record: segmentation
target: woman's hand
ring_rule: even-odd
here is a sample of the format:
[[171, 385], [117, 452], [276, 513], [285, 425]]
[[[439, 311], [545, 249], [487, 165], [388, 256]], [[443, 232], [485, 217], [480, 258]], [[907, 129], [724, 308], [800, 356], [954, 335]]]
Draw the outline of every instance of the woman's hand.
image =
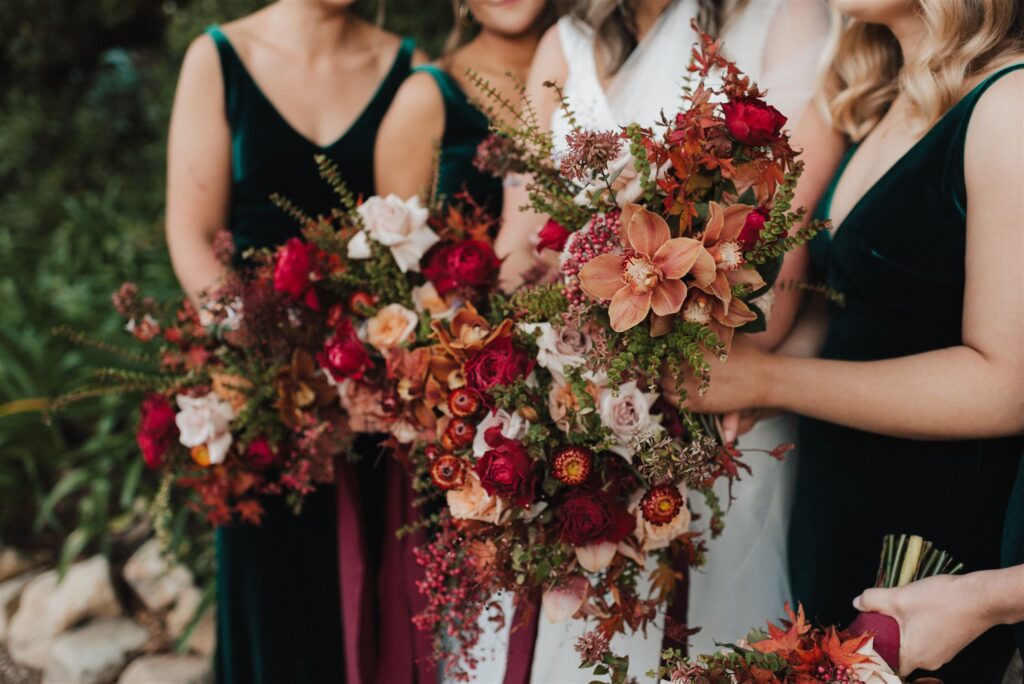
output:
[[771, 409], [746, 409], [727, 413], [721, 417], [722, 435], [726, 445], [733, 445], [737, 439], [753, 429], [758, 422], [779, 415], [779, 411]]
[[[726, 413], [770, 406], [769, 397], [771, 385], [768, 372], [773, 356], [759, 349], [743, 334], [734, 337], [727, 361], [723, 363], [711, 354], [706, 354], [705, 358], [711, 369], [711, 383], [704, 395], [700, 396], [697, 382], [688, 374], [685, 384], [686, 395], [685, 406], [692, 411], [699, 413]], [[664, 396], [675, 405], [679, 406], [680, 398], [675, 389], [675, 379], [669, 376], [663, 376], [661, 383]]]
[[1024, 566], [1000, 570], [976, 572], [961, 576], [941, 575], [920, 580], [899, 588], [887, 589], [869, 589], [854, 600], [854, 606], [861, 611], [882, 613], [895, 619], [900, 627], [900, 674], [904, 676], [917, 669], [935, 670], [950, 661], [965, 647], [993, 626], [1018, 621], [1024, 608]]

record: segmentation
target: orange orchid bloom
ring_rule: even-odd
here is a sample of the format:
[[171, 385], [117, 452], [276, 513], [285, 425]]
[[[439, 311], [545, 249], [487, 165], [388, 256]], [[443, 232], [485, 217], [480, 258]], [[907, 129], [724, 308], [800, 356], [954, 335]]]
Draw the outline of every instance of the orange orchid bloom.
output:
[[450, 322], [434, 321], [431, 325], [434, 335], [445, 353], [461, 363], [498, 337], [511, 333], [512, 320], [505, 320], [494, 329], [485, 318], [479, 315], [473, 306], [468, 303], [455, 313]]
[[740, 284], [749, 285], [752, 291], [765, 286], [765, 281], [755, 269], [744, 268], [743, 247], [737, 239], [746, 221], [747, 216], [755, 207], [743, 204], [734, 204], [723, 209], [717, 202], [709, 202], [709, 217], [701, 239], [704, 247], [714, 260], [715, 272], [712, 281], [707, 284], [697, 282], [701, 290], [717, 297], [723, 304], [727, 315], [730, 311], [730, 306], [735, 305], [739, 308], [741, 301], [732, 297], [732, 286]]
[[611, 301], [609, 315], [613, 330], [623, 332], [642, 322], [652, 310], [656, 315], [667, 316], [678, 312], [686, 299], [687, 287], [681, 279], [691, 273], [699, 286], [710, 286], [715, 276], [715, 263], [700, 241], [690, 238], [672, 238], [668, 224], [661, 216], [635, 204], [628, 204], [622, 209], [623, 244], [626, 249], [624, 254], [604, 254], [593, 259], [580, 270], [579, 279], [582, 290], [594, 299]]
[[[681, 310], [683, 319], [692, 323], [698, 323], [709, 326], [728, 351], [736, 329], [756, 319], [756, 315], [744, 301], [734, 298], [728, 309], [722, 301], [694, 288], [689, 294]], [[652, 323], [652, 336], [664, 335], [672, 330], [671, 322], [666, 319], [656, 318]]]

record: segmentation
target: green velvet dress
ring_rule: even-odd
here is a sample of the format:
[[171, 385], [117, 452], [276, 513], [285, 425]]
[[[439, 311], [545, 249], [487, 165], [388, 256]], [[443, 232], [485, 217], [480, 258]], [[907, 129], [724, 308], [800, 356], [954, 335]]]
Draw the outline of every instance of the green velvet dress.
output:
[[496, 216], [500, 216], [503, 195], [501, 180], [488, 173], [479, 171], [473, 164], [478, 145], [489, 135], [489, 123], [487, 117], [472, 104], [457, 82], [446, 72], [436, 65], [417, 66], [413, 71], [430, 74], [434, 79], [444, 100], [445, 110], [445, 127], [439, 151], [437, 187], [437, 194], [451, 202], [459, 193], [466, 192], [479, 204]]
[[[1004, 518], [1024, 443], [1021, 438], [928, 441], [887, 437], [805, 417], [800, 423], [800, 455], [789, 543], [792, 591], [813, 619], [829, 624], [847, 625], [856, 615], [850, 601], [874, 582], [883, 534], [919, 533], [963, 562], [967, 571], [999, 567]], [[995, 74], [962, 99], [861, 198], [834, 234], [820, 234], [811, 245], [812, 261], [830, 289], [845, 296], [844, 305], [832, 305], [822, 358], [858, 361], [888, 359], [962, 345], [961, 328], [965, 281], [966, 213], [964, 146], [973, 107], [990, 84], [1016, 66]], [[949, 684], [983, 684], [1000, 681], [1014, 648], [1010, 629], [999, 627], [982, 636], [939, 674]], [[833, 190], [845, 167], [845, 160], [821, 206], [821, 218], [827, 218]]]
[[[334, 486], [322, 486], [307, 499], [300, 515], [294, 515], [279, 498], [268, 498], [266, 516], [260, 526], [240, 525], [222, 528], [217, 533], [218, 632], [217, 681], [228, 684], [333, 683], [346, 681], [340, 602], [336, 494]], [[299, 224], [270, 202], [271, 193], [280, 193], [310, 214], [327, 213], [337, 200], [318, 174], [313, 156], [323, 153], [336, 162], [353, 193], [364, 196], [373, 195], [373, 149], [377, 128], [399, 86], [410, 71], [413, 42], [404, 39], [392, 67], [363, 112], [340, 138], [324, 148], [299, 135], [282, 117], [253, 80], [222, 30], [212, 26], [207, 32], [215, 42], [221, 63], [227, 119], [230, 127], [232, 180], [228, 227], [233, 235], [237, 256], [250, 247], [273, 246], [299, 234]], [[367, 466], [365, 491], [383, 490], [383, 473]], [[380, 538], [377, 531], [368, 532], [369, 539]]]

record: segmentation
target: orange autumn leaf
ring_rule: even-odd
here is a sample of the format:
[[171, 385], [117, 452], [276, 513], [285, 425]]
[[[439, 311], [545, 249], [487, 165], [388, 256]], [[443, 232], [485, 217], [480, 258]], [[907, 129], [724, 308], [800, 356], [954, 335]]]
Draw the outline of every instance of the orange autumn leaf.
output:
[[769, 638], [750, 645], [756, 650], [763, 653], [778, 653], [783, 654], [792, 652], [800, 649], [803, 637], [810, 631], [811, 627], [807, 622], [802, 605], [798, 605], [798, 613], [794, 614], [787, 601], [785, 607], [789, 620], [783, 622], [783, 626], [777, 626], [769, 621], [768, 626]]
[[871, 662], [871, 657], [857, 652], [872, 637], [866, 634], [852, 637], [844, 641], [839, 635], [835, 628], [831, 628], [826, 639], [822, 645], [822, 651], [834, 664], [851, 667], [859, 664]]

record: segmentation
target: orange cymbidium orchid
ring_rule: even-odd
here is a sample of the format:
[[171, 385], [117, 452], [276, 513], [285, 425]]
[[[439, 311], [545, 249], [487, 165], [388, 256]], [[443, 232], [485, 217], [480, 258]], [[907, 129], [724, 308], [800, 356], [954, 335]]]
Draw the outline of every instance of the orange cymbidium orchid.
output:
[[496, 338], [511, 333], [512, 320], [505, 320], [496, 327], [492, 327], [486, 318], [478, 314], [472, 304], [467, 303], [460, 308], [448, 323], [438, 320], [431, 324], [435, 339], [446, 354], [461, 364]]
[[731, 305], [741, 309], [746, 308], [739, 299], [733, 299], [732, 290], [733, 285], [749, 285], [752, 292], [764, 286], [765, 282], [759, 273], [753, 268], [744, 268], [743, 247], [738, 238], [744, 226], [747, 216], [755, 207], [743, 204], [735, 204], [724, 208], [716, 202], [709, 202], [709, 216], [701, 240], [705, 248], [714, 260], [715, 268], [714, 277], [710, 283], [696, 283], [700, 289], [718, 298], [724, 306], [724, 313], [729, 315]]
[[698, 286], [710, 286], [716, 276], [715, 262], [699, 241], [691, 238], [672, 238], [668, 224], [661, 216], [634, 203], [623, 207], [621, 219], [624, 254], [602, 254], [584, 265], [579, 274], [581, 288], [591, 298], [610, 301], [609, 314], [612, 330], [623, 332], [642, 322], [652, 310], [656, 315], [667, 316], [678, 312], [686, 298], [687, 287], [681, 280], [691, 274]]

